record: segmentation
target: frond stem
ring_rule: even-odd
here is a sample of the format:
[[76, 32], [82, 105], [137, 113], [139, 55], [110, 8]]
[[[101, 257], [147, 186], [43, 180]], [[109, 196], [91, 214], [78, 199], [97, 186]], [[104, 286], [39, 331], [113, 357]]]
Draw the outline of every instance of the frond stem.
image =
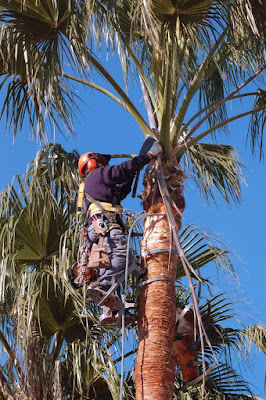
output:
[[172, 66], [172, 59], [171, 50], [169, 50], [169, 61], [166, 66], [166, 70], [164, 83], [163, 104], [163, 109], [161, 125], [160, 132], [160, 141], [163, 147], [164, 151], [170, 159], [170, 144], [169, 135], [172, 106], [171, 84], [172, 82], [172, 74], [171, 70]]
[[195, 93], [201, 85], [205, 77], [205, 71], [208, 64], [211, 58], [216, 51], [226, 35], [228, 29], [225, 29], [217, 40], [207, 56], [201, 65], [198, 72], [194, 78], [189, 88], [180, 108], [174, 119], [174, 124], [172, 129], [170, 138], [174, 146], [176, 143], [178, 134], [181, 128], [182, 122], [188, 109], [190, 103]]
[[216, 125], [210, 128], [188, 142], [182, 145], [182, 146], [176, 153], [176, 157], [180, 158], [188, 149], [197, 143], [203, 138], [215, 130], [220, 128], [225, 125], [233, 121], [241, 118], [251, 114], [255, 112], [262, 111], [260, 110], [266, 109], [266, 106], [261, 106], [263, 107], [256, 108], [243, 113], [239, 114], [224, 121], [223, 121]]
[[211, 110], [196, 124], [192, 128], [186, 138], [186, 140], [190, 138], [192, 135], [202, 124], [204, 122], [217, 110], [227, 101], [233, 98], [233, 96], [237, 93], [244, 87], [260, 74], [266, 67], [266, 64], [259, 69], [248, 79], [242, 84], [232, 92], [229, 95], [215, 105], [212, 110]]
[[19, 376], [21, 376], [21, 369], [17, 359], [16, 359], [15, 355], [5, 337], [4, 333], [0, 330], [0, 340], [12, 363], [13, 368], [15, 368]]
[[[191, 118], [182, 128], [180, 132], [181, 132], [181, 134], [186, 130], [193, 120], [194, 120], [203, 113], [210, 109], [211, 108], [218, 104], [218, 102], [215, 102], [207, 106], [202, 109]], [[234, 100], [234, 99], [257, 95], [257, 92], [252, 92], [243, 94], [235, 96], [228, 100]]]
[[[114, 95], [106, 89], [98, 85], [81, 78], [76, 77], [65, 73], [63, 73], [63, 76], [68, 79], [81, 83], [94, 89], [104, 94], [116, 102], [132, 115], [134, 117], [144, 134], [147, 134], [152, 135], [152, 134], [147, 124], [139, 112], [127, 96], [122, 90], [118, 92], [121, 97], [127, 100], [123, 101]], [[123, 96], [121, 92], [123, 92], [125, 96]]]

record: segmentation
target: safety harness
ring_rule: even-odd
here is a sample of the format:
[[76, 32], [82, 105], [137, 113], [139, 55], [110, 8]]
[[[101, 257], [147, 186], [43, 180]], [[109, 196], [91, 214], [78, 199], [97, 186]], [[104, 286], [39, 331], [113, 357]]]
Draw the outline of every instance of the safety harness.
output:
[[[121, 229], [121, 225], [117, 221], [117, 214], [122, 214], [122, 206], [105, 202], [101, 202], [95, 199], [87, 193], [85, 193], [84, 186], [84, 181], [82, 181], [79, 186], [78, 194], [77, 215], [77, 219], [81, 215], [85, 198], [91, 203], [86, 214], [86, 222], [91, 218], [94, 227], [98, 236], [98, 241], [92, 245], [90, 251], [87, 245], [87, 228], [84, 226], [81, 232], [79, 246], [77, 261], [68, 271], [68, 275], [71, 283], [74, 288], [79, 288], [85, 284], [88, 284], [97, 280], [98, 276], [97, 270], [102, 268], [107, 269], [111, 267], [111, 265], [107, 249], [103, 242], [106, 235], [111, 229], [117, 228]], [[114, 204], [117, 200], [116, 196], [114, 198]], [[75, 267], [77, 270], [76, 275], [74, 271]]]
[[[96, 200], [91, 196], [87, 193], [85, 193], [85, 197], [91, 202], [90, 206], [88, 208], [86, 217], [87, 219], [92, 218], [92, 222], [94, 226], [97, 233], [102, 235], [106, 235], [111, 229], [117, 228], [121, 229], [121, 227], [118, 223], [116, 219], [117, 214], [122, 214], [122, 205], [114, 205], [110, 203], [106, 202], [101, 202]], [[101, 218], [93, 218], [95, 216], [101, 214]]]

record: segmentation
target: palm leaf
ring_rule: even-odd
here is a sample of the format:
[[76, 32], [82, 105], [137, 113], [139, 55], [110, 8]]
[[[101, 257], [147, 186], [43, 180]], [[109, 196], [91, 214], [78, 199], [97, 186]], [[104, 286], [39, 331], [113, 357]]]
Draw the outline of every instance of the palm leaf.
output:
[[197, 144], [189, 149], [189, 154], [186, 158], [186, 167], [190, 172], [199, 189], [200, 194], [203, 195], [209, 203], [211, 198], [215, 203], [215, 189], [219, 192], [229, 205], [231, 200], [237, 203], [241, 200], [241, 181], [242, 183], [241, 166], [239, 157], [236, 151], [232, 146], [222, 145], [197, 143]]
[[[225, 97], [224, 89], [224, 84], [222, 66], [219, 66], [219, 69], [214, 70], [205, 80], [202, 85], [199, 92], [199, 99], [200, 103], [199, 108], [206, 107], [211, 104], [217, 102], [221, 100]], [[221, 106], [214, 114], [212, 114], [208, 120], [209, 126], [212, 126], [221, 121], [227, 119], [227, 114], [225, 105]]]
[[[193, 267], [195, 271], [213, 261], [216, 263], [217, 268], [221, 269], [236, 278], [236, 274], [235, 272], [229, 256], [230, 250], [221, 248], [221, 243], [217, 236], [214, 232], [192, 225], [184, 226], [180, 231], [180, 241], [183, 250], [189, 262]], [[177, 279], [180, 279], [184, 274], [183, 268], [180, 260], [177, 266]]]
[[235, 370], [226, 364], [221, 364], [211, 372], [207, 381], [206, 384], [207, 389], [214, 393], [217, 392], [226, 397], [224, 398], [230, 397], [235, 394], [242, 395], [248, 397], [251, 393], [247, 383], [243, 380]]
[[265, 107], [260, 111], [258, 111], [252, 114], [249, 127], [249, 131], [248, 133], [250, 137], [251, 148], [254, 153], [256, 145], [259, 149], [260, 155], [261, 158], [263, 155], [263, 137], [264, 129], [266, 121], [266, 91], [262, 90], [263, 89], [259, 89], [254, 101], [254, 108], [261, 107]]
[[67, 88], [59, 73], [57, 63], [47, 54], [41, 54], [39, 50], [34, 44], [26, 42], [22, 36], [16, 33], [9, 27], [4, 25], [1, 30], [0, 43], [6, 54], [2, 53], [2, 59], [0, 65], [0, 74], [4, 75], [0, 86], [0, 90], [6, 92], [1, 112], [1, 118], [6, 114], [7, 125], [7, 129], [13, 129], [15, 136], [17, 132], [21, 131], [25, 116], [28, 115], [29, 119], [29, 124], [38, 139], [46, 136], [47, 127], [55, 125], [60, 130], [62, 130], [58, 123], [60, 118], [68, 131], [72, 131], [72, 107], [74, 107], [74, 97], [70, 89]]
[[[76, 53], [80, 55], [81, 61], [81, 47], [85, 45], [82, 39], [86, 33], [77, 40], [74, 34], [81, 34], [82, 24], [78, 22], [84, 14], [77, 7], [71, 7], [71, 2], [67, 0], [59, 2], [43, 1], [36, 7], [35, 1], [27, 0], [21, 8], [21, 1], [15, 1], [11, 3], [4, 1], [0, 3], [4, 8], [0, 14], [0, 18], [3, 22], [0, 36], [1, 50], [0, 75], [6, 75], [1, 84], [1, 91], [7, 91], [0, 116], [6, 114], [8, 129], [12, 128], [15, 134], [21, 130], [26, 114], [29, 118], [29, 124], [34, 134], [39, 138], [46, 138], [49, 125], [62, 131], [59, 121], [61, 120], [69, 132], [73, 132], [72, 122], [73, 110], [75, 110], [75, 100], [70, 86], [62, 77], [62, 71], [63, 55], [75, 62]], [[73, 55], [67, 39], [72, 41]], [[77, 24], [73, 29], [74, 19]], [[83, 30], [86, 30], [83, 23]]]
[[265, 26], [266, 16], [266, 8], [265, 4], [266, 3], [261, 0], [247, 0], [245, 1], [239, 2], [242, 7], [244, 12], [246, 13], [248, 22], [251, 29], [254, 35], [259, 39], [265, 39], [265, 30], [266, 24]]
[[243, 334], [242, 335], [241, 339], [249, 342], [250, 345], [252, 341], [262, 352], [266, 353], [266, 330], [264, 325], [255, 325], [253, 326], [249, 326], [241, 332]]

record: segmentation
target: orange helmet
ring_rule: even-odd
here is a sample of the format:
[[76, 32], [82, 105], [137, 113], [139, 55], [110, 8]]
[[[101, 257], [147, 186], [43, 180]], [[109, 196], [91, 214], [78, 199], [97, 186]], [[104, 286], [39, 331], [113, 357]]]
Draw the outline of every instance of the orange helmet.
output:
[[84, 170], [86, 166], [88, 167], [89, 171], [94, 171], [98, 166], [98, 162], [103, 165], [107, 165], [111, 157], [110, 155], [101, 155], [103, 154], [89, 152], [84, 154], [79, 158], [78, 165], [79, 171], [81, 176], [85, 177]]

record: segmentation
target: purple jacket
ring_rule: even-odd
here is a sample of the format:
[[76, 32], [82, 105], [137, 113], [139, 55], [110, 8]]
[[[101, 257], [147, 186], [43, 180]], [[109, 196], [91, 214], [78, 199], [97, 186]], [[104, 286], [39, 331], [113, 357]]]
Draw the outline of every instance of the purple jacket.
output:
[[[113, 203], [115, 192], [119, 192], [116, 204], [118, 204], [130, 193], [133, 180], [136, 173], [142, 169], [145, 165], [149, 163], [150, 159], [148, 155], [141, 155], [117, 165], [100, 167], [86, 175], [85, 184], [85, 192], [92, 196], [96, 200], [104, 202]], [[86, 208], [89, 208], [90, 203], [86, 198], [85, 200]]]

